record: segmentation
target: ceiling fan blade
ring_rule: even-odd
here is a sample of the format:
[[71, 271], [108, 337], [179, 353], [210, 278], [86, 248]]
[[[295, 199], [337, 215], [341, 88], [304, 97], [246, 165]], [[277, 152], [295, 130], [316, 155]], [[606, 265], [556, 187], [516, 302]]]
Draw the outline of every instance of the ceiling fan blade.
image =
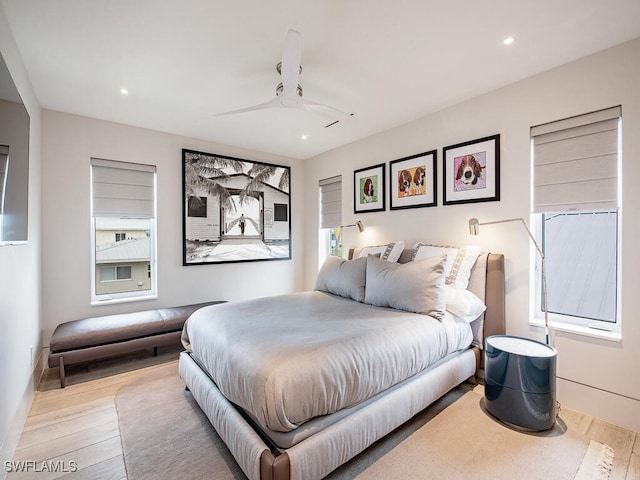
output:
[[358, 120], [353, 115], [335, 108], [305, 99], [298, 89], [300, 73], [301, 45], [301, 34], [295, 30], [288, 30], [280, 66], [282, 85], [276, 97], [267, 102], [253, 106], [217, 114], [216, 116], [221, 116], [248, 112], [271, 108], [292, 108], [304, 110], [327, 117], [335, 121], [352, 122]]
[[301, 106], [309, 112], [325, 116], [332, 119], [347, 123], [350, 122], [354, 122], [358, 119], [354, 115], [343, 111], [333, 107], [321, 104], [301, 97], [300, 102]]
[[288, 95], [296, 92], [299, 83], [301, 54], [302, 50], [301, 39], [301, 34], [294, 30], [289, 30], [286, 37], [285, 44], [282, 56], [281, 69], [281, 75], [283, 87], [282, 95]]
[[268, 108], [277, 107], [281, 106], [278, 97], [264, 103], [240, 109], [224, 112], [216, 114], [215, 116], [221, 116], [230, 115], [248, 112], [260, 110]]

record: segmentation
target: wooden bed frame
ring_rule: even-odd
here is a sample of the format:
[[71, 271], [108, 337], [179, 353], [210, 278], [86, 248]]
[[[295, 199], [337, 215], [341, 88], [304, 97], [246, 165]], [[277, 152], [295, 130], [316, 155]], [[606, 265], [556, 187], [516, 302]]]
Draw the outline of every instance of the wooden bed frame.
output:
[[[189, 353], [183, 352], [180, 357], [179, 368], [180, 375], [219, 435], [226, 444], [239, 465], [250, 480], [312, 480], [322, 478], [404, 423], [450, 390], [466, 380], [474, 381], [476, 372], [483, 366], [482, 350], [477, 347], [473, 347], [404, 382], [401, 386], [378, 398], [321, 431], [287, 449], [280, 451], [232, 404], [222, 395], [215, 384]], [[504, 257], [497, 254], [481, 255], [482, 262], [486, 261], [485, 298], [486, 309], [481, 338], [505, 332], [504, 297]], [[408, 255], [406, 250], [399, 261], [403, 264]]]

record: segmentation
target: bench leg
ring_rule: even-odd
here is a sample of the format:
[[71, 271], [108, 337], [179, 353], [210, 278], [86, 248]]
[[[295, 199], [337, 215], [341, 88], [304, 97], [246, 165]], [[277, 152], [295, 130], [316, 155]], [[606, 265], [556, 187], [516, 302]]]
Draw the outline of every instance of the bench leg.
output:
[[59, 372], [60, 382], [61, 388], [65, 388], [66, 384], [65, 371], [64, 361], [64, 357], [61, 356], [59, 359]]
[[157, 355], [158, 347], [156, 347], [158, 346], [154, 347], [153, 352], [154, 350], [154, 357], [158, 356]]

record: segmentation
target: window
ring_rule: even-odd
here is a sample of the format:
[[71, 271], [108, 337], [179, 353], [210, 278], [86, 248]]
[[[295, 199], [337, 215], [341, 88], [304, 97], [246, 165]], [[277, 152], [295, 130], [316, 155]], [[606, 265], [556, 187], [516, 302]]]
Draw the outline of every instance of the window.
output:
[[131, 266], [115, 266], [113, 267], [100, 267], [100, 281], [105, 282], [121, 280], [131, 280]]
[[92, 303], [127, 301], [156, 297], [156, 275], [155, 240], [156, 236], [155, 215], [156, 190], [155, 167], [146, 165], [98, 159], [92, 159], [91, 163], [92, 258], [94, 285], [92, 289]]
[[8, 176], [8, 166], [9, 147], [4, 145], [0, 145], [0, 242], [3, 238], [3, 228], [4, 206], [4, 201], [6, 189], [6, 185]]
[[284, 204], [274, 203], [274, 221], [282, 221], [284, 222], [288, 221], [288, 208], [287, 204]]
[[[576, 326], [582, 328], [620, 332], [619, 303], [619, 237], [621, 213], [619, 206], [620, 191], [618, 182], [621, 108], [616, 107], [531, 128], [534, 188], [533, 205], [545, 260], [547, 284], [547, 306], [550, 322], [559, 325]], [[540, 275], [536, 280], [540, 315], [543, 303]]]
[[342, 241], [341, 232], [339, 227], [335, 227], [330, 229], [329, 228], [330, 248], [329, 255], [337, 256], [342, 257]]
[[0, 145], [0, 218], [4, 211], [4, 201], [6, 186], [8, 175], [8, 169], [9, 147], [4, 145]]
[[342, 193], [341, 176], [330, 177], [319, 181], [320, 199], [319, 261], [320, 265], [323, 263], [328, 255], [342, 256], [342, 248], [340, 230], [342, 223]]
[[616, 323], [617, 238], [617, 211], [582, 211], [578, 212], [550, 213], [542, 214], [543, 250], [546, 258], [548, 301], [548, 311], [553, 314], [611, 323]]
[[188, 207], [188, 217], [201, 218], [207, 218], [207, 197], [202, 197], [194, 196], [189, 198]]

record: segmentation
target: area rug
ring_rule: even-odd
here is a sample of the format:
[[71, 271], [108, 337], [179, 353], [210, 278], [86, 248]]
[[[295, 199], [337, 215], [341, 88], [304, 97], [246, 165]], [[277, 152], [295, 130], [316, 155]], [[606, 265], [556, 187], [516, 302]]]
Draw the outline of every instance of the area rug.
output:
[[[550, 431], [534, 434], [521, 432], [507, 427], [493, 419], [483, 408], [482, 396], [465, 384], [451, 392], [420, 414], [329, 475], [330, 480], [455, 479], [478, 479], [511, 480], [515, 478], [569, 480], [576, 478], [589, 443], [579, 434], [568, 430], [560, 419]], [[192, 479], [239, 480], [246, 478], [178, 376], [177, 363], [174, 362], [142, 373], [119, 391], [116, 399], [125, 463], [129, 480], [155, 480]]]
[[129, 480], [219, 479], [224, 480], [246, 480], [245, 476], [189, 392], [185, 391], [185, 386], [178, 376], [177, 361], [143, 373], [121, 388], [115, 398], [127, 476]]
[[592, 440], [585, 454], [579, 470], [574, 480], [605, 480], [609, 479], [613, 465], [614, 451], [612, 447]]

